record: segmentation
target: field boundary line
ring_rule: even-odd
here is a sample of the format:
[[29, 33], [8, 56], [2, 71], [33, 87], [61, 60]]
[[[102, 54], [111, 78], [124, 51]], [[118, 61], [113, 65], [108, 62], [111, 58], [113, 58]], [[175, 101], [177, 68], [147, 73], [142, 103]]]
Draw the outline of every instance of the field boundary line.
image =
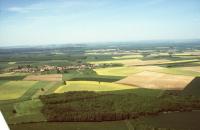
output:
[[135, 130], [135, 129], [132, 124], [131, 124], [129, 120], [126, 120], [124, 121], [128, 129], [129, 130]]

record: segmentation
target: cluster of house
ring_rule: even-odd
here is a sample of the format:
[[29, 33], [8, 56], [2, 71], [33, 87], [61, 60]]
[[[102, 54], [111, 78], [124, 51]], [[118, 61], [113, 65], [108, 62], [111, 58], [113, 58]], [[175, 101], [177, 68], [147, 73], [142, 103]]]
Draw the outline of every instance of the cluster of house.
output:
[[30, 72], [28, 73], [40, 72], [51, 71], [55, 70], [60, 71], [75, 70], [90, 69], [92, 69], [97, 66], [93, 64], [79, 64], [77, 65], [63, 66], [64, 67], [54, 66], [46, 65], [39, 67], [29, 67], [25, 66], [21, 67], [13, 68], [10, 69], [11, 72]]

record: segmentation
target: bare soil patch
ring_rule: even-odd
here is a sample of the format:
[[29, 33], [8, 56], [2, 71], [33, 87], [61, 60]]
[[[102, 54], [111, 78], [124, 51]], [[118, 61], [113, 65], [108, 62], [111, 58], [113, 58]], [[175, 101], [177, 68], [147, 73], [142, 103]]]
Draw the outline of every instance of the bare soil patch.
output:
[[62, 75], [60, 74], [50, 74], [48, 75], [30, 75], [25, 78], [24, 79], [24, 80], [39, 81], [62, 81]]

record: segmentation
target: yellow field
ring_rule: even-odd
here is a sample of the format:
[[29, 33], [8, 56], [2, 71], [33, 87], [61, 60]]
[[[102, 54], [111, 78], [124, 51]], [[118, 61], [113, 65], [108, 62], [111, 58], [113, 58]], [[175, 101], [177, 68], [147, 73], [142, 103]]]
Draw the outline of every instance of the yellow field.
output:
[[191, 67], [181, 67], [181, 69], [186, 70], [198, 72], [200, 73], [200, 66], [193, 66]]
[[117, 56], [111, 58], [118, 59], [125, 59], [138, 58], [142, 58], [143, 56], [139, 54], [134, 54], [136, 55], [131, 55]]
[[117, 57], [112, 57], [116, 59], [115, 60], [103, 61], [96, 61], [90, 62], [88, 63], [95, 64], [109, 64], [113, 63], [113, 64], [115, 63], [122, 64], [126, 66], [145, 66], [149, 65], [149, 66], [161, 64], [179, 63], [192, 62], [198, 62], [199, 60], [200, 59], [195, 59], [183, 60], [179, 60], [175, 61], [164, 59], [160, 59], [156, 60], [156, 59], [149, 60], [133, 59], [135, 58], [131, 59], [130, 59], [125, 58], [130, 56], [131, 57], [130, 55], [126, 55], [126, 56], [121, 57], [123, 58]]
[[88, 63], [95, 64], [101, 64], [108, 63], [106, 64], [113, 63], [117, 63], [124, 64], [125, 66], [144, 65], [160, 64], [170, 63], [174, 63], [174, 61], [166, 60], [149, 60], [145, 61], [138, 59], [119, 59], [121, 60], [116, 60], [104, 61], [100, 61], [90, 62]]
[[16, 62], [8, 62], [9, 66], [10, 65], [16, 64]]
[[62, 81], [62, 74], [50, 74], [46, 75], [30, 75], [25, 78], [24, 79], [24, 80], [33, 81]]
[[128, 89], [132, 89], [137, 88], [132, 86], [127, 85], [117, 84], [115, 83], [101, 82], [100, 83], [96, 81], [66, 81], [67, 85], [60, 86], [55, 92], [56, 93], [61, 93], [71, 91], [94, 91], [98, 92], [105, 91], [110, 91], [119, 90]]
[[132, 75], [125, 78], [119, 81], [117, 81], [117, 83], [124, 84], [132, 85], [145, 88], [156, 89], [173, 90], [180, 90], [185, 88], [185, 87], [195, 78], [191, 76], [175, 75], [160, 73], [147, 71], [143, 71], [143, 72]]
[[115, 60], [103, 61], [99, 61], [89, 62], [92, 64], [101, 64], [108, 63], [106, 64], [113, 63], [119, 63], [127, 65], [133, 63], [133, 62], [136, 63], [142, 60], [136, 59], [122, 59], [120, 60]]
[[19, 98], [21, 96], [30, 88], [36, 83], [38, 82], [36, 81], [9, 81], [5, 83], [0, 86], [0, 100], [4, 100], [13, 99]]
[[139, 67], [111, 67], [109, 68], [104, 68], [94, 69], [94, 71], [96, 71], [98, 75], [105, 75], [120, 76], [127, 76], [131, 74], [137, 73], [141, 71], [141, 70], [137, 68]]
[[98, 75], [108, 75], [112, 76], [110, 75], [115, 76], [127, 76], [129, 75], [138, 73], [144, 71], [153, 71], [157, 72], [158, 70], [158, 72], [164, 69], [165, 69], [165, 68], [157, 66], [147, 66], [131, 67], [125, 66], [127, 67], [114, 67], [104, 68], [94, 69], [94, 71], [96, 71]]

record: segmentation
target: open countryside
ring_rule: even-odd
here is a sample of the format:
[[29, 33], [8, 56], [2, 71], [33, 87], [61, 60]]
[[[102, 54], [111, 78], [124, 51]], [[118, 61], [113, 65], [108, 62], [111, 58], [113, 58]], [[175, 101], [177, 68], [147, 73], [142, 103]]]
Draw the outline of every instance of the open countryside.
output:
[[[190, 50], [179, 48], [177, 43], [176, 50], [173, 54], [166, 53], [171, 49], [163, 50], [158, 48], [149, 50], [137, 49], [135, 50], [133, 45], [127, 44], [131, 49], [125, 49], [122, 45], [121, 49], [102, 49], [98, 46], [89, 51], [87, 45], [83, 48], [73, 47], [74, 50], [70, 49], [71, 52], [62, 51], [58, 48], [56, 51], [61, 51], [61, 54], [54, 54], [55, 59], [59, 59], [59, 63], [48, 59], [48, 51], [44, 55], [38, 54], [32, 61], [24, 62], [23, 53], [17, 49], [19, 55], [15, 56], [11, 61], [15, 61], [15, 64], [9, 64], [6, 55], [1, 56], [0, 93], [0, 107], [3, 112], [11, 128], [15, 130], [32, 129], [37, 129], [40, 127], [46, 129], [51, 126], [55, 129], [61, 130], [65, 128], [78, 129], [68, 122], [76, 122], [80, 125], [80, 129], [94, 128], [97, 129], [103, 129], [107, 127], [111, 129], [132, 129], [136, 128], [143, 129], [150, 129], [168, 127], [164, 125], [155, 124], [152, 118], [148, 117], [154, 115], [156, 120], [161, 113], [176, 112], [199, 110], [200, 106], [200, 99], [198, 94], [199, 90], [199, 78], [200, 74], [198, 70], [200, 63], [200, 56], [197, 49], [194, 53]], [[187, 126], [178, 127], [175, 125], [170, 128], [177, 130], [187, 128]], [[80, 54], [78, 53], [74, 56], [67, 56], [75, 50], [79, 50]], [[44, 64], [37, 63], [39, 59], [43, 59]], [[32, 56], [29, 51], [29, 56], [27, 56], [27, 61]], [[63, 63], [61, 64], [61, 58], [64, 58]], [[99, 50], [102, 53], [98, 54]], [[66, 122], [61, 124], [60, 122]]]
[[[0, 0], [0, 110], [10, 130], [200, 130], [200, 11], [200, 0]], [[4, 130], [1, 125], [0, 130]]]

